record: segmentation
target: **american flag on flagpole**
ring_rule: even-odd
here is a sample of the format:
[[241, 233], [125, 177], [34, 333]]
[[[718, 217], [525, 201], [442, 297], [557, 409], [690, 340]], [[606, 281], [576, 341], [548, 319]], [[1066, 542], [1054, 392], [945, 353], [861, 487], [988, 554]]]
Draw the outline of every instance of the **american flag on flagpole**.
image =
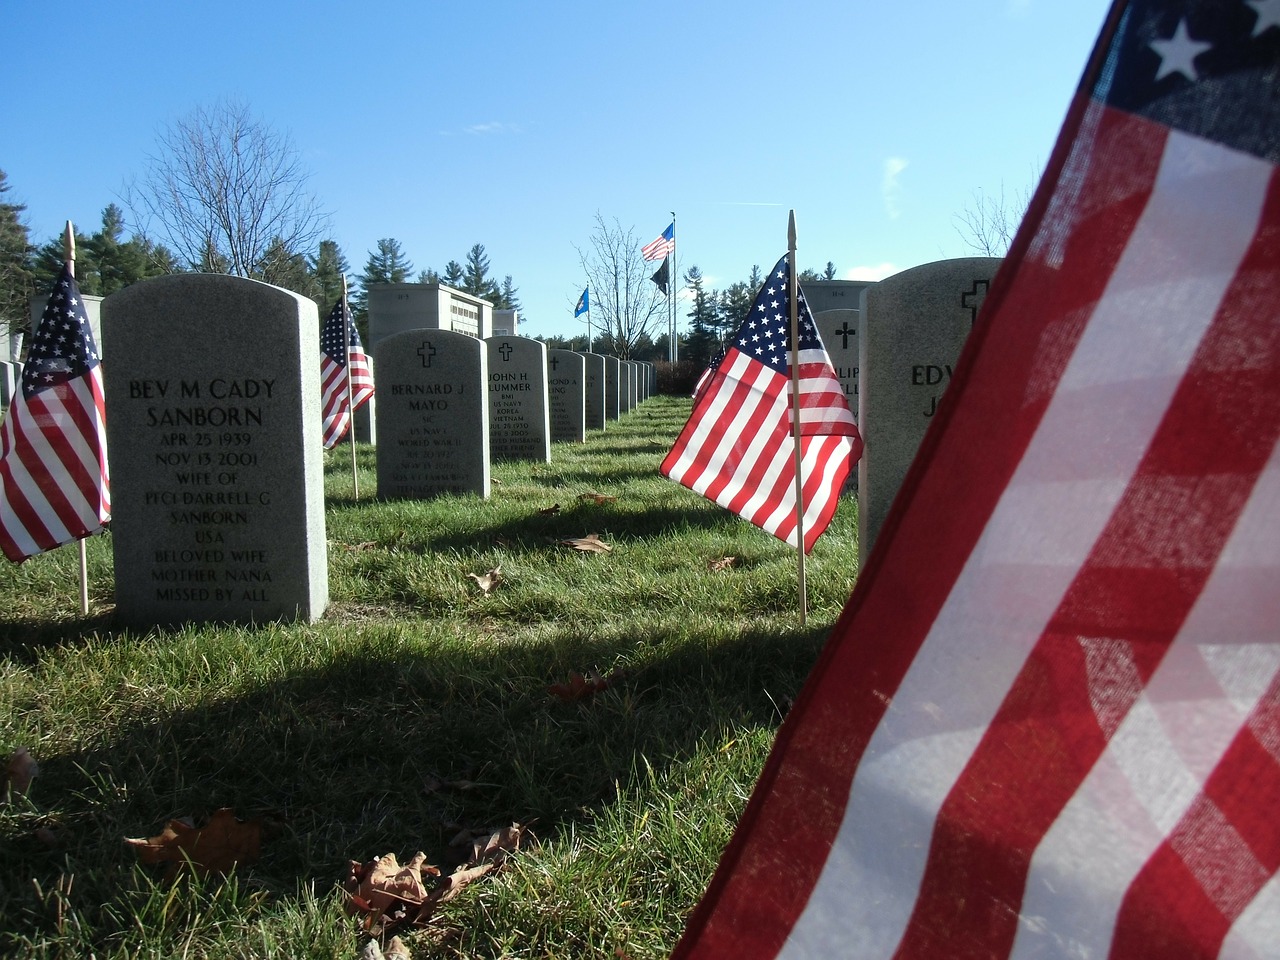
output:
[[641, 253], [645, 261], [655, 261], [665, 258], [674, 252], [675, 245], [674, 232], [675, 225], [673, 221], [661, 234], [648, 244], [643, 247]]
[[[797, 545], [794, 446], [791, 424], [791, 406], [788, 259], [784, 256], [765, 280], [746, 319], [736, 333], [724, 357], [695, 400], [693, 412], [661, 466], [660, 473], [723, 506], [792, 545]], [[809, 552], [834, 515], [845, 478], [861, 453], [861, 440], [844, 393], [801, 292], [799, 307], [799, 365], [805, 552]]]
[[110, 517], [110, 506], [101, 364], [91, 327], [72, 270], [64, 265], [32, 338], [22, 380], [0, 430], [0, 546], [8, 559], [18, 564], [27, 558], [99, 532]]
[[[323, 444], [326, 450], [337, 445], [347, 433], [353, 412], [370, 399], [374, 392], [374, 382], [368, 358], [364, 351], [345, 298], [339, 298], [328, 317], [321, 332], [321, 379], [323, 422]], [[348, 397], [347, 375], [348, 352], [350, 364], [351, 397]]]
[[1135, 0], [1114, 6], [1038, 192], [957, 366], [947, 395], [826, 649], [786, 722], [717, 874], [673, 956], [679, 959], [1273, 957], [1280, 955], [1280, 313], [1280, 10], [1277, 0]]

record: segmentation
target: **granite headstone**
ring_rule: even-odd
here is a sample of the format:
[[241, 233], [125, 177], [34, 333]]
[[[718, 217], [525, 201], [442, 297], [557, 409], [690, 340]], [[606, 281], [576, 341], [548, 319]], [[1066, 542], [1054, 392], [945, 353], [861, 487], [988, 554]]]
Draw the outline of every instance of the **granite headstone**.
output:
[[584, 361], [584, 379], [585, 425], [587, 429], [602, 430], [606, 429], [605, 400], [606, 376], [605, 371], [605, 357], [597, 354], [588, 353], [582, 354]]
[[859, 516], [859, 548], [864, 559], [869, 553], [948, 384], [955, 363], [972, 328], [991, 281], [1002, 260], [998, 258], [965, 258], [928, 263], [899, 273], [862, 290], [858, 323], [859, 371], [857, 420], [866, 447], [858, 466]]
[[580, 354], [567, 350], [548, 350], [548, 388], [551, 442], [585, 442], [585, 358]]
[[490, 432], [489, 437], [490, 454], [494, 460], [515, 459], [550, 460], [550, 428], [548, 404], [547, 348], [541, 341], [517, 336], [489, 337], [485, 342], [487, 348]]
[[488, 498], [490, 491], [489, 429], [486, 354], [484, 342], [465, 334], [441, 330], [421, 329], [392, 334], [373, 347], [379, 399], [376, 415], [378, 441], [376, 455], [378, 496], [382, 498], [428, 498], [444, 494], [473, 494]]
[[605, 415], [607, 420], [618, 420], [622, 411], [620, 399], [621, 392], [620, 387], [621, 383], [620, 362], [617, 357], [605, 356]]
[[316, 305], [311, 300], [265, 283], [224, 275], [180, 274], [143, 281], [111, 295], [102, 303], [102, 334], [112, 361], [103, 365], [109, 466], [112, 482], [112, 526], [117, 616], [133, 625], [319, 619], [328, 601]]

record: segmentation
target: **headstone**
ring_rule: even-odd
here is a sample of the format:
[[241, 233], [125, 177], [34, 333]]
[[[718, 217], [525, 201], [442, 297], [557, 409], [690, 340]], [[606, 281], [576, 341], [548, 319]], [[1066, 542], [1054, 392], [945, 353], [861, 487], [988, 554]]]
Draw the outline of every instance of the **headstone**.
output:
[[580, 354], [567, 350], [548, 350], [548, 388], [550, 423], [550, 434], [552, 442], [585, 442], [585, 358]]
[[625, 414], [631, 410], [631, 405], [630, 401], [631, 395], [632, 365], [626, 360], [620, 359], [618, 369], [618, 397], [619, 415]]
[[142, 281], [111, 295], [102, 305], [103, 338], [113, 359], [103, 366], [112, 495], [112, 528], [117, 616], [133, 625], [319, 619], [328, 603], [317, 313], [314, 301], [264, 283], [225, 275], [181, 274]]
[[606, 425], [605, 402], [606, 386], [605, 357], [597, 354], [587, 353], [582, 355], [584, 360], [584, 375], [585, 425], [587, 429], [604, 430]]
[[801, 283], [802, 293], [813, 315], [832, 310], [858, 310], [862, 291], [868, 287], [874, 285], [875, 281], [859, 280], [827, 280], [807, 281]]
[[628, 401], [629, 405], [628, 410], [633, 410], [638, 406], [639, 400], [639, 386], [640, 366], [637, 361], [628, 361], [627, 365], [629, 369], [628, 378]]
[[487, 338], [489, 409], [489, 446], [492, 459], [527, 459], [550, 462], [550, 429], [548, 403], [547, 348], [542, 342], [525, 337], [509, 336]]
[[19, 382], [18, 378], [20, 368], [18, 364], [6, 361], [0, 361], [0, 407], [7, 407], [11, 404], [16, 389]]
[[870, 286], [862, 292], [857, 338], [859, 348], [858, 423], [866, 447], [859, 463], [859, 547], [862, 558], [868, 556], [889, 509], [943, 396], [956, 360], [972, 328], [988, 288], [1001, 262], [1000, 258], [963, 258], [926, 264], [902, 272]]
[[24, 335], [22, 331], [15, 330], [10, 332], [9, 343], [10, 359], [14, 362], [20, 361], [22, 355], [22, 351]]
[[375, 382], [375, 393], [356, 409], [352, 418], [356, 442], [367, 444], [376, 444], [376, 404], [377, 400], [376, 387], [376, 379], [372, 357], [368, 357], [367, 361], [371, 375]]
[[490, 496], [489, 431], [486, 352], [484, 342], [465, 334], [430, 329], [407, 331], [386, 337], [373, 348], [379, 401], [376, 413], [377, 451], [377, 491], [380, 498], [428, 498], [440, 495], [473, 493], [483, 498]]
[[620, 398], [621, 386], [620, 362], [617, 357], [605, 356], [605, 415], [607, 420], [619, 420], [621, 411]]
[[[844, 391], [847, 402], [856, 420], [858, 413], [858, 381], [859, 365], [857, 331], [859, 310], [842, 308], [828, 310], [815, 314], [814, 319], [824, 346]], [[857, 491], [857, 469], [849, 471], [844, 488], [846, 492]]]

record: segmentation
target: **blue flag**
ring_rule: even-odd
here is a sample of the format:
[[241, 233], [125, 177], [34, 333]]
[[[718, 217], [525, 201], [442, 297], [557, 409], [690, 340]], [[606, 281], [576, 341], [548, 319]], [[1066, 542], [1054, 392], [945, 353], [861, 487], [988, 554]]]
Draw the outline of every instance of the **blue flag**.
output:
[[575, 308], [574, 316], [577, 317], [589, 311], [589, 301], [588, 288], [584, 288]]

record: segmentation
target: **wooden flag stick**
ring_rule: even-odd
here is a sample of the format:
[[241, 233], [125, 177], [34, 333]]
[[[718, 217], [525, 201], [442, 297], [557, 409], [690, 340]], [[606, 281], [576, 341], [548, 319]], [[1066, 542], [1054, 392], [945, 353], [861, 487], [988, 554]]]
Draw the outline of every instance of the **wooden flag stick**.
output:
[[788, 293], [790, 308], [790, 349], [789, 362], [791, 381], [791, 407], [794, 448], [796, 514], [796, 531], [798, 546], [798, 584], [800, 615], [800, 626], [805, 627], [807, 618], [807, 592], [804, 542], [805, 538], [802, 463], [803, 458], [801, 438], [800, 407], [798, 294], [798, 269], [796, 259], [796, 230], [794, 209], [789, 214], [788, 237], [788, 258], [789, 266]]
[[359, 501], [359, 485], [358, 481], [354, 397], [353, 393], [350, 356], [350, 333], [348, 316], [350, 316], [348, 298], [347, 282], [345, 272], [342, 276], [343, 289], [342, 302], [343, 332], [347, 398], [349, 418], [349, 441], [353, 481], [354, 499]]
[[[87, 615], [89, 611], [86, 538], [82, 537], [78, 539], [80, 609], [82, 615]], [[66, 265], [70, 273], [74, 276], [75, 264], [75, 244], [73, 224], [69, 219], [66, 223], [64, 238], [64, 255]]]

